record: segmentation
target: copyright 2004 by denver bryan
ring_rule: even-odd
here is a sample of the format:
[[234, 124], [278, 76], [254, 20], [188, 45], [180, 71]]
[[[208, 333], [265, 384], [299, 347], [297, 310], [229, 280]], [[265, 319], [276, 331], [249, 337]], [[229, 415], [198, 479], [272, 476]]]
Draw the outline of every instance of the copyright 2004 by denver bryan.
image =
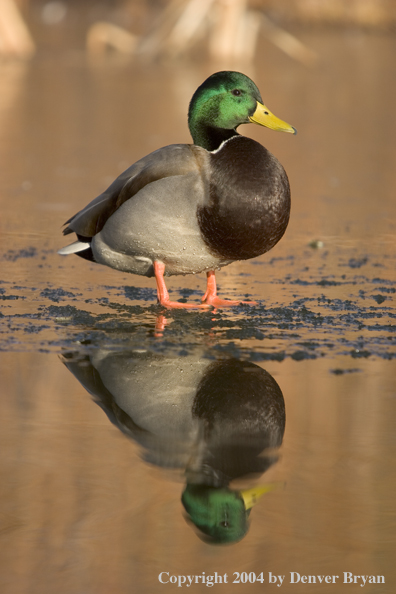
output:
[[212, 587], [221, 584], [243, 584], [247, 585], [256, 583], [269, 584], [277, 587], [281, 587], [285, 584], [354, 584], [363, 587], [369, 584], [385, 584], [385, 576], [381, 575], [357, 575], [347, 571], [343, 572], [339, 575], [304, 575], [295, 571], [289, 572], [283, 575], [277, 575], [270, 572], [260, 572], [262, 573], [248, 572], [218, 573], [208, 574], [204, 572], [198, 575], [177, 575], [163, 570], [158, 576], [158, 581], [162, 584], [169, 584], [181, 588], [185, 587], [189, 588], [198, 585], [204, 585], [208, 587]]

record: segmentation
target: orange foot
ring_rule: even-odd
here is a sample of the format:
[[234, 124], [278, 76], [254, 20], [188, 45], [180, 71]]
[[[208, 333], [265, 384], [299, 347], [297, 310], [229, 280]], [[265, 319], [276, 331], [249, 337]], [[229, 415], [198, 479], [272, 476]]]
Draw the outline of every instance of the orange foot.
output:
[[252, 301], [231, 300], [225, 299], [220, 299], [217, 295], [217, 288], [215, 276], [215, 271], [207, 271], [207, 288], [205, 293], [202, 299], [202, 303], [207, 304], [214, 307], [229, 307], [243, 304], [250, 305], [256, 305], [256, 302]]
[[203, 303], [199, 304], [174, 302], [175, 301], [166, 300], [162, 299], [158, 299], [158, 303], [162, 306], [167, 308], [178, 309], [205, 309], [207, 310], [211, 308], [210, 304]]
[[257, 305], [256, 301], [245, 301], [235, 300], [221, 299], [216, 296], [210, 295], [202, 299], [202, 303], [208, 304], [209, 306], [218, 307], [228, 307], [240, 305], [244, 304], [249, 305]]

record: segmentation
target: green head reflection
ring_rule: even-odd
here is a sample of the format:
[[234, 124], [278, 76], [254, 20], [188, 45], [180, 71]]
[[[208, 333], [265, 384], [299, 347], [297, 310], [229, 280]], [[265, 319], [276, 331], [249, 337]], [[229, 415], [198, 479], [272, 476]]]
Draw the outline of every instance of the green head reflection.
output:
[[187, 484], [182, 496], [182, 502], [192, 522], [208, 540], [214, 544], [224, 544], [237, 542], [245, 536], [249, 528], [249, 523], [248, 519], [252, 508], [257, 502], [261, 496], [275, 488], [276, 484], [263, 485], [240, 491], [227, 488], [217, 488], [212, 486]]

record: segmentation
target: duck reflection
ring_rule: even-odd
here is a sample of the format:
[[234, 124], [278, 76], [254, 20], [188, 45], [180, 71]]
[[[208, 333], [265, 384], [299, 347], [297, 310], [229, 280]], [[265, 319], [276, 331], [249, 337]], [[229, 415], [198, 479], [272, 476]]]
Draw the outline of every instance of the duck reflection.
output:
[[285, 407], [282, 393], [273, 376], [255, 364], [235, 359], [212, 361], [197, 355], [182, 357], [169, 357], [142, 351], [111, 351], [99, 349], [88, 356], [69, 354], [62, 357], [65, 364], [118, 428], [142, 446], [144, 460], [157, 466], [184, 470], [187, 484], [182, 495], [182, 503], [190, 519], [199, 530], [201, 537], [216, 543], [234, 542], [243, 538], [249, 528], [248, 518], [252, 507], [262, 495], [272, 489], [274, 485], [260, 486], [242, 490], [234, 490], [229, 487], [231, 481], [250, 475], [262, 475], [277, 459], [276, 449], [282, 444], [285, 425]]

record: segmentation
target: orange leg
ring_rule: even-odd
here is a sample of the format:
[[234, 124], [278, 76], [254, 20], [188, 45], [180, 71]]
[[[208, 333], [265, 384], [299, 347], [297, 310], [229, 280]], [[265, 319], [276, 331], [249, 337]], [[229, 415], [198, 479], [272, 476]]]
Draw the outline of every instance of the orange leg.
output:
[[205, 293], [202, 299], [202, 302], [213, 306], [214, 307], [224, 307], [237, 305], [244, 304], [249, 304], [254, 305], [257, 303], [253, 301], [243, 301], [229, 300], [221, 299], [217, 297], [217, 288], [215, 276], [215, 271], [207, 271], [207, 288]]
[[210, 304], [190, 304], [186, 303], [174, 302], [170, 301], [168, 291], [164, 280], [165, 264], [158, 262], [154, 262], [154, 272], [156, 280], [157, 286], [157, 295], [158, 303], [167, 308], [190, 309], [195, 308], [206, 309], [210, 308]]

